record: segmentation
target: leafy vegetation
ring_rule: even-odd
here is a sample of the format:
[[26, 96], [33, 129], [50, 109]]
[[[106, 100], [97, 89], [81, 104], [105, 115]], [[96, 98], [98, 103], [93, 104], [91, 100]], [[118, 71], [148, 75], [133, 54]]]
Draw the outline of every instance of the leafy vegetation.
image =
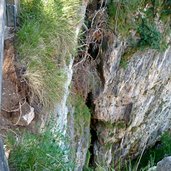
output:
[[74, 166], [73, 162], [72, 164], [67, 158], [67, 154], [69, 153], [69, 149], [65, 147], [61, 147], [59, 144], [60, 141], [65, 141], [61, 133], [53, 133], [49, 130], [46, 130], [46, 131], [40, 134], [36, 135], [33, 134], [28, 132], [23, 133], [23, 135], [19, 137], [16, 137], [10, 134], [8, 138], [7, 144], [9, 149], [11, 149], [10, 157], [9, 160], [9, 164], [12, 170], [13, 169], [19, 171], [40, 171], [45, 170], [52, 171], [60, 171], [71, 170]]
[[[161, 137], [159, 142], [153, 147], [149, 149], [145, 152], [140, 160], [140, 164], [139, 161], [139, 157], [136, 159], [131, 161], [131, 160], [128, 161], [124, 164], [119, 164], [119, 166], [118, 171], [148, 171], [149, 168], [157, 165], [157, 162], [161, 161], [164, 157], [169, 156], [171, 155], [171, 133], [169, 132], [165, 132]], [[105, 168], [99, 165], [98, 164], [96, 170], [102, 170], [102, 171], [106, 170]], [[87, 166], [85, 170], [86, 171], [91, 171], [92, 169]], [[112, 167], [107, 169], [112, 171], [116, 170]]]
[[146, 19], [150, 21], [151, 22], [153, 22], [155, 17], [158, 15], [163, 21], [168, 22], [170, 19], [171, 8], [171, 4], [170, 0], [130, 0], [132, 1], [126, 0], [122, 0], [114, 1], [116, 0], [111, 0], [108, 6], [109, 25], [115, 32], [119, 32], [123, 37], [129, 35], [131, 30], [137, 29], [142, 22], [142, 19]]
[[164, 157], [169, 156], [171, 155], [171, 133], [169, 132], [165, 132], [161, 137], [160, 141], [153, 147], [145, 152], [141, 160], [139, 168], [145, 167], [149, 161], [153, 161], [153, 164], [156, 165], [157, 163], [158, 162], [164, 158]]
[[[166, 38], [169, 33], [170, 28], [169, 24], [171, 19], [171, 1], [169, 0], [122, 0], [114, 1], [116, 0], [111, 0], [108, 6], [108, 24], [111, 29], [117, 34], [124, 38], [132, 37], [137, 38], [136, 45], [133, 46], [129, 44], [128, 52], [125, 52], [124, 57], [122, 57], [120, 65], [126, 69], [127, 61], [130, 57], [134, 53], [139, 49], [151, 48], [160, 51], [166, 50], [167, 46]], [[163, 22], [164, 26], [163, 30], [159, 29], [157, 22], [160, 26], [159, 21]]]
[[149, 23], [145, 20], [143, 20], [141, 24], [138, 28], [138, 30], [137, 30], [140, 36], [140, 41], [138, 42], [138, 46], [142, 47], [140, 48], [151, 47], [153, 49], [160, 49], [160, 42], [162, 37], [160, 32], [157, 29], [154, 24], [151, 24]]
[[[79, 95], [73, 95], [72, 98], [70, 94], [70, 101], [73, 106], [74, 106], [74, 129], [75, 135], [74, 140], [75, 146], [80, 140], [81, 139], [85, 139], [80, 141], [82, 141], [82, 142], [85, 147], [90, 144], [90, 138], [91, 140], [90, 133], [90, 124], [91, 114], [88, 107], [87, 107], [83, 98]], [[76, 152], [77, 151], [73, 151], [73, 158], [75, 158]], [[76, 148], [73, 149], [76, 150]]]
[[76, 96], [75, 97], [75, 101], [74, 99], [75, 106], [74, 104], [75, 108], [74, 114], [75, 124], [75, 128], [79, 134], [82, 134], [84, 130], [85, 127], [88, 127], [88, 129], [90, 125], [90, 121], [91, 115], [89, 109], [86, 105], [83, 98], [78, 95]]
[[[169, 156], [171, 155], [171, 133], [169, 132], [165, 132], [161, 137], [160, 139], [155, 146], [147, 150], [146, 150], [141, 159], [140, 160], [138, 156], [138, 158], [132, 161], [129, 161], [125, 168], [126, 171], [138, 171], [136, 170], [144, 171], [148, 171], [149, 168], [158, 165], [156, 164], [164, 158], [164, 157]], [[139, 165], [137, 165], [139, 159], [140, 161]]]
[[121, 33], [124, 37], [128, 35], [130, 30], [130, 29], [138, 27], [137, 26], [137, 24], [134, 20], [137, 9], [141, 6], [145, 4], [144, 3], [142, 0], [130, 0], [132, 1], [126, 0], [122, 0], [114, 1], [116, 0], [111, 0], [108, 6], [109, 22], [109, 26], [117, 32]]
[[50, 0], [46, 1], [40, 0], [22, 0], [21, 3], [20, 26], [17, 33], [17, 38], [16, 47], [21, 61], [27, 68], [24, 76], [27, 81], [29, 85], [31, 90], [32, 96], [37, 96], [44, 106], [47, 106], [59, 100], [63, 94], [63, 84], [65, 80], [65, 72], [63, 68], [69, 55], [73, 53], [76, 42], [75, 37], [75, 27], [78, 21], [77, 13], [79, 2], [79, 0]]

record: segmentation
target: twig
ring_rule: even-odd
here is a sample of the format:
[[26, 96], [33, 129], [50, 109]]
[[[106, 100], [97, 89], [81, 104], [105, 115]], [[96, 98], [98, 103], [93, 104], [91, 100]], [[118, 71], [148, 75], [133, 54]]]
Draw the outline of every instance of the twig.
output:
[[145, 144], [141, 153], [140, 157], [136, 166], [136, 167], [135, 171], [139, 170], [138, 169], [138, 167], [142, 158], [143, 155], [146, 148], [147, 143], [149, 136], [148, 136], [145, 142]]
[[73, 65], [73, 68], [75, 68], [80, 64], [86, 61], [87, 57], [88, 57], [92, 58], [90, 54], [88, 53], [86, 53], [84, 57], [77, 63]]
[[1, 129], [4, 130], [11, 131], [13, 133], [17, 136], [19, 135], [13, 130], [9, 128], [1, 127], [0, 126], [0, 131]]
[[96, 12], [92, 20], [91, 27], [92, 29], [94, 22], [94, 21], [98, 13], [102, 12], [102, 13], [107, 9], [105, 8], [101, 8], [100, 10], [96, 11]]
[[9, 113], [14, 112], [20, 111], [19, 110], [19, 108], [13, 110], [9, 110], [2, 108], [0, 109], [2, 110]]
[[85, 23], [83, 23], [83, 26], [87, 32], [89, 30]]
[[15, 126], [18, 125], [18, 124], [21, 119], [22, 112], [21, 107], [26, 103], [26, 99], [22, 105], [19, 101], [19, 104], [20, 114], [18, 119], [16, 123], [14, 124]]
[[76, 68], [78, 65], [86, 60], [87, 56], [85, 55], [82, 59], [82, 60], [77, 63], [73, 65], [73, 68]]

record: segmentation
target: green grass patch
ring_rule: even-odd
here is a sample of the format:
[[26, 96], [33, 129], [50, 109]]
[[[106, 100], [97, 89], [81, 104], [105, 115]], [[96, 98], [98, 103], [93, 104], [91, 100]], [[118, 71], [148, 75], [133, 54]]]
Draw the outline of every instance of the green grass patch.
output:
[[86, 171], [92, 171], [94, 170], [90, 168], [89, 165], [91, 155], [89, 151], [88, 150], [86, 157], [85, 165], [84, 166], [83, 170]]
[[77, 121], [76, 123], [80, 125], [82, 127], [84, 125], [89, 127], [90, 123], [91, 114], [90, 113], [89, 109], [86, 105], [84, 100], [81, 96], [77, 95], [75, 98], [75, 110], [74, 114], [75, 118]]
[[[108, 24], [111, 29], [118, 35], [119, 35], [123, 38], [127, 38], [131, 36], [135, 37], [139, 37], [140, 41], [138, 42], [137, 42], [136, 46], [141, 49], [148, 48], [156, 49], [159, 51], [163, 51], [167, 48], [166, 37], [169, 35], [168, 30], [170, 30], [170, 26], [168, 24], [171, 20], [171, 1], [169, 0], [122, 0], [114, 1], [116, 0], [111, 0], [108, 4], [107, 8], [108, 10]], [[165, 26], [163, 31], [159, 31], [155, 22], [157, 17], [160, 21], [162, 21]], [[126, 58], [125, 57], [121, 62], [121, 66], [125, 67], [126, 63]], [[158, 24], [159, 25], [162, 23]]]
[[28, 132], [24, 132], [21, 136], [17, 137], [14, 137], [16, 136], [10, 134], [8, 137], [7, 142], [8, 148], [12, 150], [11, 151], [9, 161], [10, 168], [19, 171], [40, 171], [44, 170], [51, 171], [59, 171], [72, 170], [74, 166], [74, 164], [69, 161], [66, 156], [69, 152], [69, 149], [60, 146], [58, 142], [65, 141], [65, 140], [61, 133], [52, 133], [49, 129], [44, 132], [36, 135]]
[[21, 2], [20, 25], [17, 32], [17, 36], [16, 47], [19, 54], [20, 61], [27, 67], [26, 73], [24, 75], [30, 87], [33, 96], [37, 96], [42, 103], [46, 106], [53, 104], [61, 98], [63, 94], [63, 85], [66, 78], [66, 74], [62, 67], [66, 64], [67, 58], [73, 53], [76, 45], [75, 32], [76, 26], [78, 23], [79, 18], [78, 15], [78, 9], [80, 4], [79, 0], [50, 0], [46, 1], [42, 0], [22, 0]]
[[120, 65], [121, 68], [126, 69], [129, 61], [132, 57], [138, 50], [138, 47], [134, 46], [129, 46], [131, 47], [128, 47], [125, 53], [121, 56]]
[[167, 133], [164, 133], [161, 137], [160, 141], [153, 147], [147, 150], [144, 154], [142, 158], [140, 163], [139, 168], [142, 168], [146, 166], [149, 162], [153, 160], [154, 165], [158, 164], [156, 163], [158, 162], [164, 158], [164, 157], [169, 156], [171, 155], [171, 133], [169, 132], [165, 132]]
[[118, 33], [119, 33], [124, 37], [129, 35], [129, 31], [133, 29], [136, 29], [139, 24], [141, 24], [141, 19], [144, 18], [151, 20], [149, 21], [154, 21], [155, 16], [156, 17], [157, 13], [163, 21], [167, 21], [170, 20], [171, 8], [171, 1], [169, 0], [121, 0], [114, 1], [116, 0], [111, 0], [108, 4], [107, 8], [108, 12], [108, 23], [110, 27]]
[[143, 0], [130, 0], [132, 1], [126, 0], [122, 0], [114, 1], [116, 0], [111, 0], [109, 4], [108, 5], [108, 14], [109, 18], [108, 22], [110, 27], [111, 28], [116, 32], [122, 35], [122, 37], [126, 37], [129, 35], [129, 31], [132, 29], [134, 29], [137, 27], [138, 19], [135, 19], [135, 15], [139, 7], [144, 7], [145, 4]]
[[[143, 155], [141, 159], [138, 157], [134, 160], [130, 160], [126, 163], [124, 168], [122, 170], [128, 171], [132, 171], [136, 170], [141, 171], [148, 171], [149, 168], [158, 165], [156, 164], [164, 158], [164, 157], [169, 156], [171, 155], [171, 133], [169, 132], [165, 132], [161, 137], [159, 141], [152, 147], [146, 150]], [[137, 165], [139, 161], [140, 159], [140, 162], [138, 166]]]

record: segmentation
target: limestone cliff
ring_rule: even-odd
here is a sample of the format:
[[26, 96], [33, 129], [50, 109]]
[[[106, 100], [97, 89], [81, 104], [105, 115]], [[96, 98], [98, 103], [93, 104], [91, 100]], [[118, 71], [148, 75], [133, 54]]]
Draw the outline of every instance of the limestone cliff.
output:
[[[141, 30], [131, 30], [131, 38], [127, 35], [124, 39], [116, 30], [111, 30], [108, 26], [108, 13], [107, 8], [110, 2], [98, 1], [94, 1], [88, 5], [86, 20], [87, 20], [87, 28], [84, 28], [86, 35], [85, 42], [87, 46], [84, 50], [84, 55], [81, 54], [82, 58], [76, 65], [73, 77], [73, 82], [76, 89], [87, 100], [87, 104], [90, 108], [92, 113], [91, 124], [91, 145], [90, 149], [91, 155], [91, 165], [102, 166], [106, 168], [116, 167], [119, 162], [128, 158], [132, 159], [144, 152], [144, 150], [155, 143], [162, 133], [170, 128], [171, 108], [170, 90], [171, 86], [171, 50], [169, 45], [170, 35], [164, 38], [168, 45], [164, 50], [158, 50], [160, 41], [157, 36], [164, 34], [164, 25], [156, 15], [154, 19], [156, 27], [151, 33], [150, 26], [144, 25], [143, 21], [141, 26], [149, 37], [150, 41], [143, 37], [145, 33]], [[129, 53], [130, 39], [137, 43], [137, 47], [132, 46], [132, 53]], [[147, 47], [140, 48], [145, 42]], [[126, 54], [130, 57], [123, 61]], [[154, 32], [156, 37], [151, 36]], [[127, 63], [122, 66], [123, 62]], [[146, 26], [148, 27], [148, 31], [146, 30]], [[151, 34], [148, 34], [149, 29]], [[118, 20], [117, 22], [122, 22]]]
[[[19, 56], [24, 56], [25, 60], [23, 66], [19, 65], [18, 58], [18, 54], [14, 51], [13, 42], [14, 36], [11, 41], [6, 41], [3, 79], [2, 106], [1, 114], [7, 121], [3, 127], [10, 125], [12, 128], [18, 126], [22, 127], [27, 126], [31, 123], [31, 127], [35, 127], [36, 123], [40, 123], [40, 128], [44, 128], [47, 123], [51, 119], [49, 113], [52, 113], [53, 120], [51, 131], [60, 130], [65, 138], [69, 138], [68, 143], [62, 142], [57, 142], [63, 147], [65, 146], [70, 147], [71, 154], [67, 155], [66, 160], [71, 159], [74, 164], [75, 171], [80, 171], [91, 167], [94, 169], [99, 166], [107, 170], [116, 167], [124, 161], [129, 159], [133, 159], [144, 152], [147, 148], [155, 144], [155, 143], [163, 132], [171, 128], [171, 58], [170, 35], [170, 15], [167, 14], [170, 8], [169, 0], [156, 1], [150, 1], [138, 0], [133, 1], [95, 0], [89, 2], [86, 0], [80, 1], [75, 7], [73, 12], [71, 6], [72, 2], [63, 0], [67, 6], [62, 6], [57, 10], [46, 10], [40, 10], [41, 4], [37, 4], [40, 14], [25, 16], [26, 24], [28, 24], [28, 29], [18, 33], [22, 39], [17, 40], [20, 46], [17, 50], [20, 51]], [[18, 122], [28, 113], [34, 113], [34, 117], [30, 121], [25, 124]], [[30, 32], [30, 21], [32, 21], [33, 33], [37, 35], [38, 39], [34, 43], [34, 36], [27, 36], [26, 32]], [[45, 104], [46, 100], [52, 105], [50, 110]], [[46, 33], [50, 29], [56, 36]], [[25, 103], [28, 110], [21, 110]], [[31, 9], [35, 10], [35, 4], [33, 3]], [[47, 12], [48, 15], [44, 15], [40, 17], [43, 12]], [[73, 49], [77, 49], [78, 53], [72, 52]], [[60, 26], [68, 26], [61, 30]], [[47, 5], [45, 1], [42, 9]], [[39, 27], [35, 27], [35, 20]], [[56, 33], [56, 29], [63, 32]], [[34, 46], [29, 46], [32, 41]], [[27, 11], [32, 12], [28, 7]], [[48, 29], [46, 22], [49, 22]], [[57, 12], [55, 16], [53, 12]], [[61, 96], [59, 100], [57, 96]]]
[[119, 158], [125, 158], [129, 156], [134, 157], [139, 154], [150, 145], [153, 145], [162, 132], [170, 128], [171, 109], [170, 111], [171, 100], [170, 97], [171, 93], [170, 89], [171, 85], [170, 76], [171, 78], [171, 71], [170, 67], [171, 63], [171, 51], [170, 46], [164, 53], [159, 53], [154, 50], [148, 50], [134, 54], [128, 64], [127, 68], [123, 69], [119, 67], [120, 57], [120, 51], [122, 48], [122, 44], [117, 48], [113, 47], [109, 54], [105, 59], [103, 68], [105, 81], [104, 89], [95, 100], [95, 110], [94, 117], [97, 121], [95, 128], [97, 132], [98, 138], [94, 145], [94, 149], [96, 161], [103, 162], [106, 167], [114, 160], [116, 163]]

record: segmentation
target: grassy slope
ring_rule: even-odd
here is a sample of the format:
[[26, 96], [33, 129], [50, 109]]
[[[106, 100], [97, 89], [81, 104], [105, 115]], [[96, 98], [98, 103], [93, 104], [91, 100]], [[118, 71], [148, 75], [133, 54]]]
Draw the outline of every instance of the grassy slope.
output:
[[67, 160], [67, 154], [69, 153], [69, 149], [62, 147], [59, 145], [59, 141], [66, 141], [66, 138], [62, 137], [60, 133], [51, 133], [51, 130], [47, 130], [43, 133], [38, 135], [32, 134], [28, 132], [24, 132], [23, 135], [17, 138], [17, 142], [13, 135], [9, 134], [7, 145], [11, 150], [10, 155], [9, 162], [10, 168], [11, 170], [24, 171], [44, 171], [42, 170], [51, 171], [63, 171], [68, 170], [73, 168], [74, 164], [71, 160]]
[[26, 79], [30, 87], [33, 96], [37, 96], [42, 103], [47, 107], [47, 106], [51, 105], [60, 99], [63, 94], [63, 86], [65, 79], [65, 71], [62, 69], [66, 62], [66, 59], [73, 53], [76, 44], [75, 35], [75, 27], [78, 22], [77, 11], [80, 4], [79, 0], [47, 0], [49, 1], [41, 0], [22, 0], [21, 3], [20, 26], [17, 35], [17, 40], [16, 47], [19, 54], [20, 59], [27, 68], [27, 70], [24, 76]]
[[[19, 55], [19, 59], [26, 68], [26, 71], [23, 76], [30, 88], [33, 98], [37, 97], [44, 106], [44, 108], [49, 109], [46, 107], [53, 107], [53, 104], [60, 100], [63, 94], [63, 85], [66, 79], [64, 67], [67, 65], [67, 61], [74, 52], [76, 47], [75, 33], [77, 25], [79, 21], [78, 15], [78, 11], [80, 4], [80, 0], [22, 0], [21, 4], [20, 25], [17, 32], [16, 48]], [[69, 151], [60, 146], [58, 142], [64, 142], [67, 140], [62, 138], [60, 133], [52, 133], [48, 129], [43, 133], [36, 135], [26, 132], [20, 136], [14, 137], [10, 135], [8, 138], [8, 146], [11, 150], [9, 161], [10, 165], [19, 171], [34, 170], [38, 171], [41, 170], [51, 170], [55, 171], [68, 170], [73, 168], [73, 163], [66, 160], [66, 155]]]

